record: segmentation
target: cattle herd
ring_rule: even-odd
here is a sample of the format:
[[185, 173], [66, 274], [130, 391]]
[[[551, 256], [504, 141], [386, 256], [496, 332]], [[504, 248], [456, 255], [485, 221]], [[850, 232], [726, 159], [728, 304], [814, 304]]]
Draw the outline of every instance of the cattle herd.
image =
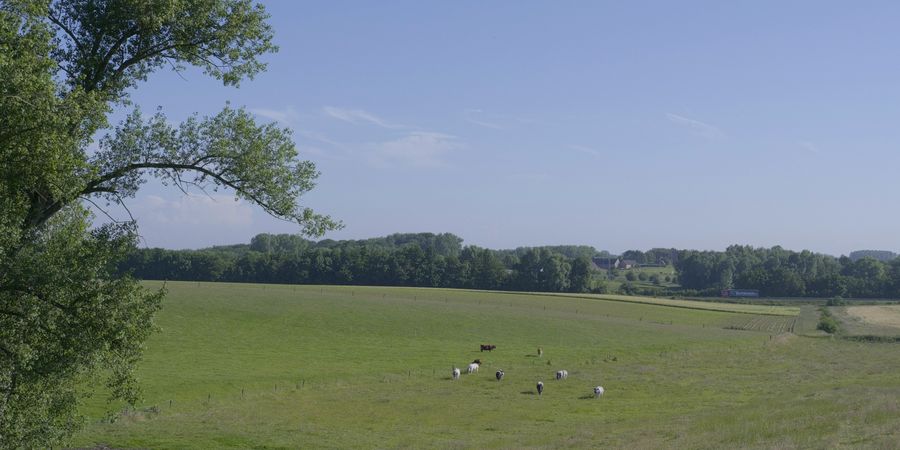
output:
[[[475, 359], [473, 362], [468, 364], [466, 373], [470, 374], [477, 373], [482, 363], [481, 359]], [[555, 375], [557, 381], [562, 381], [567, 379], [569, 374], [567, 370], [558, 370]], [[598, 398], [604, 394], [605, 390], [602, 386], [597, 386], [593, 388], [594, 397]], [[458, 367], [453, 367], [452, 372], [452, 380], [459, 380], [462, 371]], [[480, 344], [480, 351], [492, 351], [496, 349], [496, 345], [490, 344]], [[544, 383], [538, 380], [536, 387], [538, 395], [542, 396], [544, 389]], [[495, 374], [497, 382], [502, 381], [505, 374], [504, 370], [500, 369]], [[543, 357], [543, 348], [538, 348], [537, 352], [539, 357]]]

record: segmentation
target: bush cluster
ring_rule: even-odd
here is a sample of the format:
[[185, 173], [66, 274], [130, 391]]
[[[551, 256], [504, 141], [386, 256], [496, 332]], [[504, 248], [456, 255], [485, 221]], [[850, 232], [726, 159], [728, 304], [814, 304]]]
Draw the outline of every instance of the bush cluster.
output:
[[826, 308], [821, 308], [822, 313], [816, 329], [824, 331], [827, 333], [832, 334], [836, 333], [839, 329], [839, 325], [837, 321], [833, 316], [830, 311]]

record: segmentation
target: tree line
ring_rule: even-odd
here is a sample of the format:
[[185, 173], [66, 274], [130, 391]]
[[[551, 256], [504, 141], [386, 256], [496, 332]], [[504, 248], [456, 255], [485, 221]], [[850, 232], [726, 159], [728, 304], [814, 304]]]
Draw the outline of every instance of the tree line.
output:
[[[308, 240], [296, 235], [259, 234], [250, 243], [193, 250], [137, 249], [121, 264], [120, 270], [141, 279], [309, 284], [404, 286], [554, 292], [607, 292], [609, 279], [622, 271], [600, 271], [591, 259], [606, 259], [613, 255], [589, 246], [520, 247], [512, 250], [497, 250], [462, 245], [463, 239], [450, 233], [404, 233], [363, 240]], [[808, 251], [795, 252], [778, 247], [766, 248], [732, 245], [723, 252], [667, 249], [630, 250], [619, 256], [646, 265], [674, 264], [678, 288], [637, 287], [627, 280], [616, 291], [627, 294], [701, 296], [717, 296], [724, 288], [757, 289], [765, 297], [795, 297], [900, 298], [900, 258], [885, 262], [870, 258], [835, 257]]]
[[410, 233], [363, 240], [325, 240], [314, 242], [295, 235], [258, 234], [247, 244], [214, 247], [200, 250], [137, 249], [120, 266], [121, 271], [142, 279], [307, 284], [406, 286], [553, 292], [605, 292], [605, 277], [594, 277], [590, 255], [598, 253], [592, 247], [572, 246], [520, 248], [508, 252], [462, 245], [462, 239], [452, 234]]
[[732, 245], [723, 252], [711, 251], [682, 251], [675, 265], [678, 280], [683, 289], [694, 290], [706, 295], [716, 295], [722, 288], [758, 289], [763, 297], [799, 297], [900, 298], [900, 258], [885, 262], [869, 257], [855, 259], [845, 256], [837, 257], [805, 251], [798, 252], [786, 250], [778, 246], [770, 248], [755, 248], [751, 246]]

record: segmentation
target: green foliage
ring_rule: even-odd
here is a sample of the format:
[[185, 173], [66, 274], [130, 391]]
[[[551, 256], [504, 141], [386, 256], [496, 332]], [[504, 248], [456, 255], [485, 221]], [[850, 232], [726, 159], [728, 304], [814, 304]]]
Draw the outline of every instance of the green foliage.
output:
[[520, 258], [525, 254], [536, 249], [541, 249], [556, 253], [570, 259], [585, 257], [589, 259], [597, 255], [604, 254], [608, 254], [608, 252], [598, 252], [593, 246], [577, 245], [557, 245], [553, 246], [531, 247], [519, 247], [513, 250], [500, 250], [500, 254], [510, 254]]
[[113, 397], [133, 402], [138, 398], [132, 371], [141, 354], [142, 344], [152, 330], [151, 317], [158, 307], [162, 291], [152, 293], [140, 288], [133, 279], [111, 276], [111, 267], [134, 246], [134, 227], [123, 225], [108, 225], [92, 230], [87, 229], [86, 211], [77, 206], [72, 206], [55, 215], [32, 241], [20, 246], [13, 259], [0, 259], [0, 350], [4, 364], [0, 368], [0, 418], [0, 442], [29, 443], [58, 441], [73, 431], [79, 423], [75, 418], [76, 401], [80, 395], [78, 381], [101, 371], [107, 374], [107, 385]]
[[[270, 125], [258, 125], [245, 110], [226, 106], [220, 113], [200, 119], [197, 115], [174, 127], [160, 111], [147, 119], [135, 108], [117, 128], [111, 129], [106, 118], [116, 108], [127, 106], [129, 93], [158, 68], [194, 65], [230, 86], [265, 69], [258, 57], [275, 49], [264, 9], [248, 0], [161, 1], [117, 0], [11, 0], [0, 2], [0, 445], [27, 448], [53, 446], [80, 425], [74, 409], [81, 396], [80, 385], [106, 373], [111, 395], [132, 402], [138, 397], [132, 372], [162, 294], [143, 291], [131, 278], [118, 275], [114, 268], [135, 244], [136, 224], [115, 222], [90, 230], [91, 219], [81, 202], [121, 204], [136, 192], [146, 177], [156, 177], [179, 188], [234, 189], [235, 195], [256, 203], [272, 215], [295, 222], [311, 236], [340, 225], [297, 204], [297, 199], [313, 187], [317, 172], [311, 163], [299, 160], [289, 130]], [[200, 258], [192, 263], [209, 276], [218, 276], [225, 270], [222, 260]], [[95, 136], [100, 136], [98, 151], [88, 151]]]
[[842, 306], [846, 305], [846, 300], [839, 296], [836, 296], [831, 298], [827, 300], [826, 305], [829, 306]]
[[831, 334], [837, 333], [839, 329], [839, 325], [837, 321], [831, 313], [828, 308], [820, 308], [821, 316], [817, 325], [817, 329], [825, 332]]
[[592, 266], [590, 258], [584, 256], [580, 256], [572, 261], [571, 264], [569, 287], [569, 292], [588, 292], [592, 290]]
[[900, 298], [900, 263], [896, 260], [886, 263], [867, 257], [855, 260], [845, 257], [837, 258], [807, 251], [795, 252], [776, 247], [769, 249], [734, 245], [727, 248], [725, 252], [715, 252], [681, 251], [675, 267], [680, 283], [684, 288], [697, 290], [730, 288], [757, 289], [766, 297], [817, 297]]
[[633, 270], [630, 270], [626, 272], [625, 278], [629, 281], [635, 281], [639, 278], [638, 277]]
[[631, 281], [624, 283], [620, 286], [619, 291], [621, 294], [628, 295], [634, 295], [638, 293], [638, 288]]
[[249, 245], [224, 246], [198, 250], [139, 249], [134, 251], [120, 266], [120, 270], [142, 279], [169, 280], [255, 282], [303, 284], [340, 284], [468, 288], [502, 290], [560, 292], [606, 292], [606, 281], [594, 273], [590, 259], [584, 256], [570, 260], [545, 248], [529, 249], [520, 260], [504, 252], [471, 246], [461, 247], [462, 239], [451, 234], [418, 233], [414, 234], [395, 234], [386, 237], [346, 241], [324, 240], [316, 242], [293, 235], [277, 235], [261, 234], [252, 238]]
[[836, 333], [839, 327], [836, 321], [833, 317], [829, 317], [823, 316], [818, 323], [817, 329], [824, 331], [830, 334]]

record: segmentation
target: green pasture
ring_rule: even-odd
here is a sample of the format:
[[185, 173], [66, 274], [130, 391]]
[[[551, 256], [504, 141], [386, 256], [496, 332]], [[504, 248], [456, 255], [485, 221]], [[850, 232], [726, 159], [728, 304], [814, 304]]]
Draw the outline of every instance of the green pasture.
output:
[[[678, 288], [678, 284], [672, 281], [666, 282], [664, 277], [669, 276], [671, 281], [676, 275], [674, 267], [670, 266], [662, 267], [637, 267], [630, 269], [620, 269], [616, 271], [616, 276], [608, 280], [606, 271], [601, 271], [596, 275], [606, 280], [607, 292], [615, 292], [626, 282], [633, 284], [635, 287], [643, 289], [655, 289], [660, 291]], [[642, 273], [648, 276], [646, 280], [637, 279], [633, 281], [626, 279], [629, 272], [634, 273], [637, 278]], [[649, 277], [656, 274], [660, 280], [660, 284], [655, 284], [650, 281]]]
[[[513, 448], [542, 447], [703, 448], [893, 448], [900, 439], [900, 360], [897, 344], [809, 338], [770, 331], [796, 318], [786, 310], [780, 315], [698, 309], [611, 299], [431, 289], [253, 285], [173, 282], [157, 321], [161, 331], [150, 340], [139, 373], [145, 396], [136, 410], [105, 402], [102, 388], [83, 406], [87, 427], [70, 443], [77, 448], [104, 445], [119, 448]], [[476, 357], [485, 360], [480, 372], [451, 382], [451, 367], [462, 368]], [[603, 398], [592, 399], [591, 389], [598, 384], [607, 388]], [[559, 369], [569, 370], [569, 379], [557, 383], [552, 374]], [[496, 344], [495, 352], [478, 352], [480, 343]], [[540, 379], [547, 385], [543, 396], [536, 395], [535, 384]], [[493, 378], [499, 367], [507, 373], [502, 383]]]

